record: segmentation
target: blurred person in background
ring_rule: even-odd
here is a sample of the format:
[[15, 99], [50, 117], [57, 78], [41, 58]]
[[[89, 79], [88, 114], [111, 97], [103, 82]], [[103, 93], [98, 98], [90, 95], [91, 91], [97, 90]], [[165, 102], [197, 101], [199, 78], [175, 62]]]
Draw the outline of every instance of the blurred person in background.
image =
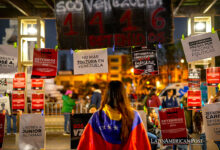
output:
[[157, 108], [162, 105], [161, 104], [159, 97], [156, 95], [156, 88], [152, 88], [151, 90], [151, 88], [147, 88], [146, 91], [146, 96], [144, 98], [143, 102], [144, 106], [148, 107], [146, 108], [151, 107], [157, 107]]
[[64, 115], [64, 135], [66, 135], [70, 134], [70, 114], [72, 113], [73, 109], [76, 104], [75, 105], [75, 101], [76, 100], [72, 99], [72, 92], [71, 90], [67, 90], [65, 94], [65, 95], [62, 96], [63, 103], [62, 112]]
[[95, 113], [97, 110], [95, 105], [91, 105], [88, 110], [89, 113]]
[[119, 150], [124, 150], [133, 149], [142, 150], [140, 149], [150, 150], [151, 146], [144, 126], [138, 112], [134, 111], [130, 104], [123, 84], [119, 81], [111, 81], [108, 85], [104, 98], [102, 101], [99, 111], [95, 112], [91, 118], [84, 131], [82, 135], [77, 149], [80, 150], [98, 149]]
[[94, 84], [91, 89], [93, 93], [91, 98], [91, 102], [90, 105], [95, 105], [97, 109], [100, 107], [101, 99], [101, 90], [99, 89], [99, 85], [98, 84]]
[[165, 108], [169, 108], [178, 107], [178, 103], [176, 98], [177, 97], [173, 96], [173, 91], [174, 90], [170, 89], [167, 91], [167, 95], [165, 99], [163, 99], [162, 103], [162, 107]]

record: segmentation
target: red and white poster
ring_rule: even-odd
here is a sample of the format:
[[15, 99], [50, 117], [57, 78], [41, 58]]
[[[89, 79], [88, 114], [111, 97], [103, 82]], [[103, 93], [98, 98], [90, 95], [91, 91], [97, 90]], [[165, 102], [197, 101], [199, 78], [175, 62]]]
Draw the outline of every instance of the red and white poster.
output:
[[25, 78], [25, 73], [21, 72], [23, 73], [16, 73], [14, 78], [13, 81], [13, 89], [16, 90], [24, 90], [25, 88], [25, 83], [26, 85], [25, 81], [26, 83]]
[[189, 69], [188, 72], [188, 84], [189, 88], [200, 88], [201, 76], [201, 69]]
[[38, 91], [33, 93], [32, 94], [32, 112], [39, 112], [44, 109], [44, 92], [42, 91]]
[[159, 113], [161, 128], [162, 138], [165, 139], [169, 139], [186, 138], [187, 136], [186, 125], [184, 113], [184, 109], [182, 109], [178, 107], [174, 108], [162, 109]]
[[188, 95], [187, 104], [188, 110], [197, 109], [201, 109], [201, 103], [202, 105], [201, 100], [201, 91], [199, 90], [193, 90], [195, 91], [192, 90], [190, 91], [188, 91]]
[[42, 90], [44, 85], [44, 80], [42, 79], [32, 79], [31, 82], [31, 86], [32, 90]]
[[3, 146], [4, 132], [5, 120], [5, 116], [6, 115], [0, 114], [0, 150]]
[[34, 49], [33, 64], [32, 74], [31, 78], [43, 78], [41, 79], [54, 78], [57, 74], [57, 58], [58, 54], [57, 50], [53, 49], [50, 49], [45, 48], [41, 49]]
[[220, 67], [210, 67], [212, 68], [208, 68], [206, 71], [206, 75], [207, 85], [210, 86], [217, 86], [220, 82]]
[[19, 110], [24, 111], [25, 105], [25, 96], [24, 91], [13, 91], [12, 96], [12, 108], [13, 112], [17, 112]]

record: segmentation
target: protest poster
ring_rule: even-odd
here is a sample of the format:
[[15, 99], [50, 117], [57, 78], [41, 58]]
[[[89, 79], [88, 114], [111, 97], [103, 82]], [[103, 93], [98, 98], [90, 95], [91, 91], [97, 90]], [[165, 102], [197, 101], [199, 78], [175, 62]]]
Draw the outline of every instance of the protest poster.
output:
[[212, 68], [207, 68], [206, 73], [206, 77], [207, 85], [210, 86], [217, 86], [220, 82], [220, 67], [210, 67]]
[[12, 111], [15, 112], [20, 111], [18, 110], [24, 111], [25, 105], [25, 96], [24, 91], [13, 91], [12, 94]]
[[186, 124], [185, 120], [184, 109], [182, 109], [178, 107], [174, 108], [162, 109], [163, 110], [159, 111], [160, 121], [162, 137], [164, 139], [170, 139], [185, 138], [187, 137]]
[[201, 91], [199, 90], [190, 90], [188, 91], [187, 104], [188, 110], [197, 109], [201, 109], [202, 102], [201, 101], [201, 97], [202, 99], [201, 95]]
[[40, 114], [22, 114], [20, 118], [19, 133], [19, 141], [18, 146], [19, 144], [19, 150], [23, 150], [27, 148], [27, 150], [39, 150], [43, 148], [44, 148], [45, 136], [45, 116], [43, 116]]
[[85, 127], [90, 119], [92, 115], [93, 114], [88, 113], [86, 114], [77, 114], [71, 115], [70, 121], [71, 125], [71, 149], [76, 149], [78, 145], [80, 138], [83, 132]]
[[34, 49], [33, 64], [32, 73], [31, 78], [33, 79], [40, 78], [44, 79], [51, 78], [55, 78], [55, 77], [57, 73], [57, 58], [58, 54], [57, 50], [53, 49], [41, 48], [43, 49]]
[[207, 58], [218, 56], [220, 56], [220, 52], [219, 50], [220, 44], [219, 39], [217, 33], [213, 34], [214, 33], [207, 33], [205, 34], [198, 35], [190, 37], [189, 37], [183, 40], [183, 39], [181, 40], [186, 58], [187, 62], [190, 62], [200, 60]]
[[16, 90], [25, 90], [26, 82], [25, 77], [25, 73], [21, 72], [23, 73], [16, 73], [14, 78], [13, 81], [13, 89]]
[[188, 84], [189, 88], [200, 88], [201, 76], [201, 70], [199, 69], [189, 69], [188, 72]]
[[[0, 74], [3, 75], [5, 74], [7, 77], [7, 78], [10, 77], [8, 78], [13, 78], [14, 74], [18, 71], [17, 70], [18, 65], [17, 67], [18, 59], [17, 61], [18, 55], [17, 48], [14, 48], [13, 45], [0, 45]], [[6, 78], [5, 76], [4, 78]]]
[[3, 144], [4, 134], [5, 120], [5, 115], [1, 114], [0, 115], [0, 148], [3, 148]]
[[154, 42], [167, 43], [172, 42], [172, 28], [173, 20], [172, 15], [171, 0], [161, 0], [157, 1], [149, 0], [119, 0], [115, 1], [109, 0], [71, 0], [73, 1], [65, 0], [55, 0], [55, 6], [56, 22], [58, 37], [58, 45], [60, 49], [89, 49], [109, 47], [113, 47], [114, 44], [116, 47], [137, 46], [142, 46], [146, 45], [146, 40], [149, 43], [156, 43]]
[[0, 94], [4, 94], [7, 90], [7, 79], [5, 78], [0, 78]]
[[75, 75], [82, 74], [99, 73], [107, 73], [108, 71], [108, 61], [107, 50], [100, 49], [98, 50], [84, 50], [76, 52], [74, 52], [74, 73]]
[[40, 91], [33, 91], [32, 96], [32, 112], [41, 112], [44, 108], [44, 98], [45, 100], [44, 92], [39, 90]]
[[31, 79], [31, 89], [34, 90], [42, 90], [44, 86], [44, 80], [42, 79]]
[[206, 138], [210, 140], [216, 141], [220, 141], [220, 110], [219, 112], [220, 108], [220, 103], [215, 103], [211, 104], [207, 104], [202, 108], [203, 120], [204, 125], [205, 129]]
[[9, 97], [7, 96], [2, 96], [4, 97], [0, 97], [0, 104], [1, 108], [0, 109], [0, 113], [3, 113], [3, 110], [5, 110], [6, 114], [11, 114], [10, 105]]
[[145, 48], [141, 48], [141, 50], [139, 49], [133, 49], [132, 54], [132, 58], [134, 69], [134, 74], [137, 75], [158, 75], [159, 73], [157, 57], [157, 53], [156, 50]]

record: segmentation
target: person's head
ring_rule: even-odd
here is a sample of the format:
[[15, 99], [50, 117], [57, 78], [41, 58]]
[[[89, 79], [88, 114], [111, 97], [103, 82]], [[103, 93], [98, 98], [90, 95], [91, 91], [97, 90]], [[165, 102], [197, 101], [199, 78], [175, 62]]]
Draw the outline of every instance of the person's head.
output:
[[91, 105], [89, 108], [89, 113], [95, 113], [97, 110], [96, 105]]
[[99, 89], [99, 85], [97, 84], [93, 84], [91, 88], [92, 91], [96, 91], [94, 90]]
[[156, 93], [156, 88], [155, 87], [151, 89], [150, 94], [151, 95], [155, 95]]
[[147, 87], [146, 90], [146, 94], [149, 95], [151, 90], [151, 88]]
[[169, 97], [173, 96], [173, 90], [171, 89], [170, 88], [167, 92], [167, 93]]
[[67, 90], [65, 94], [66, 95], [70, 97], [71, 99], [72, 95], [72, 91], [71, 90]]
[[133, 122], [134, 117], [134, 113], [132, 108], [131, 108], [129, 100], [127, 97], [126, 91], [122, 82], [118, 81], [111, 81], [108, 85], [105, 94], [103, 101], [102, 99], [100, 110], [100, 115], [102, 110], [106, 104], [117, 110], [121, 113], [122, 117], [122, 123], [120, 139], [124, 142], [128, 139]]
[[152, 108], [148, 108], [148, 114], [151, 118], [152, 117], [154, 116], [155, 110]]

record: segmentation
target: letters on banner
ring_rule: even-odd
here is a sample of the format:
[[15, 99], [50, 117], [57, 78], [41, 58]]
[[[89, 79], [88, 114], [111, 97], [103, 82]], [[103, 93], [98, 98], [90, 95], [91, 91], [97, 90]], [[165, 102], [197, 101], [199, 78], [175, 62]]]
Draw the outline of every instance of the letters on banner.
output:
[[44, 95], [44, 91], [38, 90], [34, 90], [36, 91], [32, 91], [32, 112], [41, 112], [44, 108], [44, 102], [45, 96]]
[[197, 109], [201, 109], [202, 102], [201, 101], [201, 97], [202, 99], [201, 95], [201, 91], [199, 90], [190, 90], [188, 91], [188, 95], [187, 104], [188, 110]]
[[220, 44], [219, 39], [217, 33], [213, 34], [214, 33], [205, 33], [207, 34], [198, 35], [190, 37], [187, 38], [183, 40], [183, 39], [181, 40], [186, 58], [187, 62], [190, 62], [200, 60], [207, 58], [218, 56], [220, 56], [220, 52], [219, 50]]
[[43, 49], [34, 49], [33, 63], [32, 74], [31, 78], [33, 79], [36, 78], [40, 78], [44, 79], [51, 78], [55, 78], [57, 74], [57, 60], [58, 54], [57, 50], [53, 49], [41, 48]]
[[45, 138], [45, 117], [40, 114], [22, 114], [20, 118], [19, 138], [19, 150], [24, 150], [25, 147], [27, 147], [30, 149], [40, 149], [44, 148]]
[[74, 52], [74, 74], [76, 75], [81, 74], [98, 73], [107, 73], [108, 71], [108, 59], [107, 50], [100, 49], [98, 50], [83, 50], [76, 52]]
[[213, 104], [206, 104], [202, 109], [203, 118], [203, 122], [205, 127], [205, 132], [207, 139], [213, 140], [216, 141], [220, 141], [220, 110], [219, 112], [220, 108], [220, 103], [215, 103]]
[[25, 95], [24, 91], [13, 91], [12, 94], [12, 111], [16, 113], [18, 111], [24, 111], [25, 105]]
[[21, 72], [23, 73], [16, 73], [14, 78], [13, 81], [13, 90], [25, 90], [26, 82], [25, 77], [25, 73]]
[[189, 88], [200, 88], [201, 76], [201, 70], [199, 69], [189, 69], [188, 74], [188, 84]]
[[178, 107], [174, 108], [162, 109], [163, 110], [159, 111], [160, 121], [162, 137], [164, 139], [170, 139], [185, 138], [187, 137], [186, 124], [185, 120], [184, 109], [182, 109]]
[[210, 86], [217, 86], [220, 82], [220, 67], [210, 67], [212, 68], [208, 68], [206, 71], [206, 77], [207, 85]]

